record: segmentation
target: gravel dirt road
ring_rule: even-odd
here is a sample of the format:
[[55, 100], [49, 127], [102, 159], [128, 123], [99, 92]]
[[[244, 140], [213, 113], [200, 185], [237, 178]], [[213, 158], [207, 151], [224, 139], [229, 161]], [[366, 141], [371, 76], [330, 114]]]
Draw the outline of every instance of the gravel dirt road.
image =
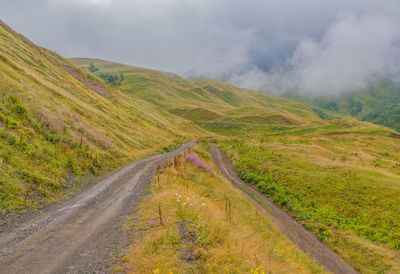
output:
[[214, 145], [210, 144], [210, 149], [213, 160], [215, 164], [226, 178], [238, 189], [242, 191], [248, 200], [257, 205], [257, 206], [261, 212], [269, 217], [275, 225], [287, 235], [289, 239], [305, 252], [318, 261], [327, 271], [335, 273], [357, 273], [339, 256], [335, 253], [310, 232], [284, 211], [248, 184], [239, 178], [235, 170], [233, 165], [227, 156]]
[[183, 152], [195, 144], [193, 141], [171, 152], [161, 155], [154, 156], [135, 162], [115, 172], [100, 182], [86, 187], [65, 200], [56, 203], [35, 213], [31, 213], [4, 224], [0, 225], [0, 273], [101, 273], [108, 272], [111, 265], [110, 253], [117, 253], [124, 243], [129, 243], [128, 234], [122, 225], [126, 222], [126, 217], [134, 213], [134, 209], [141, 197], [146, 191], [146, 187], [153, 176], [158, 166], [162, 165], [169, 159]]

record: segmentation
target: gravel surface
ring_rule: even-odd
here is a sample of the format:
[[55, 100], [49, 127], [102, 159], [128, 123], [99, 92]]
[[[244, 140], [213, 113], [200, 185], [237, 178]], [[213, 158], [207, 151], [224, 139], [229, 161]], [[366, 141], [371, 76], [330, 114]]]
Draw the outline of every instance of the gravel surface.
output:
[[127, 216], [132, 215], [135, 207], [140, 201], [141, 196], [146, 193], [147, 186], [158, 166], [162, 166], [165, 162], [188, 149], [196, 143], [193, 141], [169, 153], [150, 157], [133, 163], [117, 171], [98, 183], [87, 186], [70, 197], [39, 211], [24, 215], [11, 221], [0, 225], [0, 273], [100, 273], [109, 272], [113, 263], [112, 256], [118, 253], [125, 244], [129, 243], [129, 234], [123, 228]]

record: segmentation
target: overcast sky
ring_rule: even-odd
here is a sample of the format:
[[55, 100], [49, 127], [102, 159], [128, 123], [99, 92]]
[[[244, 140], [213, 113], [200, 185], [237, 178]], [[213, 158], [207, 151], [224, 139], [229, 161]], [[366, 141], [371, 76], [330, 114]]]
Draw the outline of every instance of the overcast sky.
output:
[[291, 89], [296, 88], [309, 93], [340, 93], [365, 87], [370, 81], [380, 76], [397, 77], [400, 73], [400, 1], [396, 0], [189, 0], [0, 0], [0, 17], [13, 28], [40, 45], [55, 51], [66, 57], [90, 57], [117, 61], [133, 65], [178, 73], [184, 76], [209, 77], [227, 80], [242, 86], [273, 92], [280, 89]]

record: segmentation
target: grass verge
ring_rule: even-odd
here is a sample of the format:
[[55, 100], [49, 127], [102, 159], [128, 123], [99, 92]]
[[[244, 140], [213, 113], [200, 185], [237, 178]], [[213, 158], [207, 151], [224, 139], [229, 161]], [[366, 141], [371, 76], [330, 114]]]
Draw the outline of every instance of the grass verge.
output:
[[284, 208], [308, 229], [345, 259], [357, 270], [364, 273], [400, 272], [400, 213], [398, 205], [400, 201], [399, 188], [399, 179], [400, 151], [398, 147], [398, 140], [388, 137], [358, 132], [338, 135], [330, 134], [319, 134], [299, 136], [256, 136], [221, 142], [220, 146], [232, 160], [240, 177], [257, 188], [259, 192], [270, 198], [274, 203]]
[[[150, 192], [141, 204], [138, 214], [131, 218], [132, 229], [142, 236], [136, 238], [122, 264], [133, 273], [234, 273], [247, 272], [262, 273], [266, 272], [283, 273], [318, 273], [323, 272], [322, 268], [293, 244], [279, 231], [273, 226], [267, 218], [259, 213], [255, 205], [251, 204], [240, 192], [232, 187], [218, 172], [213, 173], [190, 163], [182, 157], [176, 159], [160, 173], [156, 175], [150, 186]], [[213, 167], [206, 145], [201, 143], [194, 148], [194, 152], [201, 160]], [[120, 266], [116, 266], [115, 270], [120, 270]]]

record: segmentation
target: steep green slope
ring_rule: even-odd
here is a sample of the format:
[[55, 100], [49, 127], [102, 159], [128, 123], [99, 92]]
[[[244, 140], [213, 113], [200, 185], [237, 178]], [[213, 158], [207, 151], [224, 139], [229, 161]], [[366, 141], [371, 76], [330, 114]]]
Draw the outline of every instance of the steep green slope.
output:
[[62, 194], [66, 188], [75, 186], [74, 177], [92, 173], [97, 175], [101, 171], [120, 166], [129, 161], [154, 152], [162, 147], [184, 142], [205, 133], [193, 123], [175, 116], [161, 108], [138, 98], [131, 94], [123, 93], [88, 72], [77, 67], [69, 61], [50, 51], [36, 46], [23, 36], [14, 32], [4, 23], [0, 21], [0, 182], [0, 208], [8, 210], [21, 209], [31, 206], [37, 206], [38, 201], [47, 202]]
[[201, 79], [187, 80], [171, 73], [166, 73], [95, 59], [70, 59], [75, 63], [85, 68], [91, 69], [97, 76], [112, 80], [118, 78], [118, 81], [111, 81], [123, 91], [129, 94], [134, 94], [142, 99], [158, 105], [176, 115], [194, 122], [205, 129], [222, 135], [242, 134], [251, 131], [264, 131], [276, 126], [291, 127], [289, 126], [306, 127], [324, 122], [305, 105], [297, 102], [272, 96], [256, 91], [238, 88], [226, 83], [208, 79]]
[[299, 101], [308, 105], [323, 118], [336, 118], [339, 116], [352, 116], [363, 121], [367, 121], [390, 127], [400, 132], [400, 85], [390, 80], [385, 80], [367, 89], [354, 92], [335, 97], [321, 97], [311, 98], [303, 97], [297, 94], [288, 94], [287, 97], [291, 99]]

